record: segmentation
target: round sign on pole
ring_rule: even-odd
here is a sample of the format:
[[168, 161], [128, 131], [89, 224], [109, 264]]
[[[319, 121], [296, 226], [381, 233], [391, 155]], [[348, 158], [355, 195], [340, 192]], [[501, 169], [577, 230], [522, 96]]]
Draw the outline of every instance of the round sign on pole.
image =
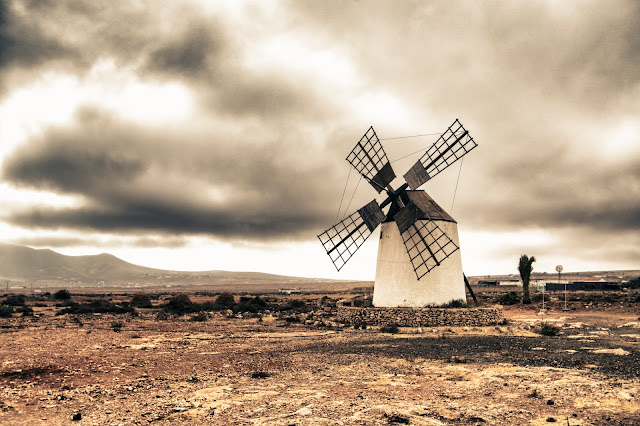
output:
[[558, 273], [561, 273], [563, 270], [563, 266], [561, 265], [557, 265], [555, 269]]

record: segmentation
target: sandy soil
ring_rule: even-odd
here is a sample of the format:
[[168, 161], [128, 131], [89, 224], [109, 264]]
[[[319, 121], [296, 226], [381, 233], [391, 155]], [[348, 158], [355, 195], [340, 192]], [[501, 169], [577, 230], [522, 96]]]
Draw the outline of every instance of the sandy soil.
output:
[[[507, 325], [482, 328], [401, 329], [401, 334], [385, 334], [371, 328], [364, 330], [325, 328], [289, 323], [270, 317], [258, 319], [230, 319], [220, 315], [205, 322], [192, 322], [185, 318], [157, 321], [154, 311], [143, 311], [139, 317], [100, 315], [74, 317], [52, 315], [52, 308], [38, 308], [44, 317], [0, 319], [0, 424], [271, 424], [275, 425], [356, 424], [368, 425], [387, 424], [443, 425], [454, 424], [544, 424], [556, 422], [563, 425], [640, 424], [640, 321], [635, 307], [603, 311], [552, 311], [545, 316], [532, 309], [506, 308]], [[536, 323], [547, 321], [562, 327], [559, 336], [542, 336], [534, 332]], [[124, 322], [120, 332], [114, 331], [113, 322]]]

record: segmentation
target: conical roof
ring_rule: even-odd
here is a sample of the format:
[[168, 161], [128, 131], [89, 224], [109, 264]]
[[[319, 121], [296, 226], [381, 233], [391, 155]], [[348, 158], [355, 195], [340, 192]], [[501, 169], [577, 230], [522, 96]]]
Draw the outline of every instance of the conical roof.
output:
[[421, 219], [439, 220], [457, 223], [454, 219], [423, 190], [416, 190], [412, 191], [406, 191], [409, 200], [416, 204], [425, 214]]

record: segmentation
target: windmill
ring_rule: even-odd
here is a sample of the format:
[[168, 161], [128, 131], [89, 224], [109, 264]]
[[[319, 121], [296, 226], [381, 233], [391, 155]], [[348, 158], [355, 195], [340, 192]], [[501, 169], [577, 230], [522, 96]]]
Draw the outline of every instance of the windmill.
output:
[[[375, 199], [322, 233], [318, 237], [337, 270], [340, 271], [376, 228], [381, 225], [381, 230], [373, 298], [373, 305], [383, 307], [441, 305], [452, 301], [466, 298], [457, 231], [457, 222], [426, 193], [418, 188], [478, 146], [457, 118], [453, 123], [408, 171], [403, 176], [405, 182], [396, 190], [390, 185], [396, 176], [374, 129], [370, 127], [350, 153], [346, 159], [371, 185], [379, 193], [385, 191], [387, 198], [379, 204]], [[382, 211], [389, 205], [387, 212]]]

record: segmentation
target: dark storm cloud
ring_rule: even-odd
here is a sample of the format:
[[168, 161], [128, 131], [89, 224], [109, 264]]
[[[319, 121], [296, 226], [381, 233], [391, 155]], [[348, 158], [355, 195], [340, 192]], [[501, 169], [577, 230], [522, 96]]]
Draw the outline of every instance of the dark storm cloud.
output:
[[[328, 211], [327, 197], [333, 202], [334, 195], [326, 184], [334, 179], [324, 175], [332, 169], [331, 165], [314, 157], [312, 147], [294, 133], [280, 140], [255, 142], [253, 138], [245, 139], [219, 134], [213, 140], [209, 134], [197, 135], [142, 128], [94, 110], [86, 110], [78, 115], [76, 127], [49, 130], [39, 141], [24, 146], [5, 161], [3, 172], [5, 180], [19, 187], [53, 190], [59, 194], [80, 195], [83, 205], [64, 209], [44, 208], [10, 212], [5, 219], [19, 226], [42, 228], [71, 228], [122, 233], [145, 231], [164, 233], [206, 234], [226, 238], [266, 239], [279, 238], [297, 238], [313, 229], [329, 224], [333, 213]], [[189, 148], [185, 150], [184, 139], [189, 140]]]
[[113, 185], [123, 181], [128, 182], [143, 172], [143, 162], [139, 159], [124, 158], [121, 154], [115, 151], [103, 151], [95, 149], [95, 146], [88, 145], [86, 149], [78, 148], [77, 141], [66, 139], [69, 135], [59, 139], [54, 136], [51, 143], [44, 143], [38, 147], [31, 147], [28, 152], [18, 153], [19, 160], [9, 163], [5, 170], [5, 177], [11, 181], [20, 182], [24, 185], [36, 188], [50, 189], [66, 193], [84, 193], [93, 189], [98, 185]]
[[135, 60], [153, 37], [144, 34], [155, 25], [157, 17], [151, 10], [125, 2], [112, 2], [108, 5], [89, 1], [62, 0], [50, 1], [28, 1], [15, 0], [2, 2], [0, 6], [0, 42], [2, 46], [0, 53], [0, 66], [19, 68], [25, 72], [38, 71], [37, 67], [46, 65], [49, 70], [59, 68], [69, 71], [81, 72], [91, 67], [97, 59], [110, 57], [121, 62]]
[[31, 247], [74, 247], [83, 246], [87, 247], [91, 246], [98, 247], [120, 247], [127, 246], [131, 247], [148, 248], [162, 247], [167, 248], [178, 248], [186, 246], [188, 242], [185, 238], [167, 236], [157, 237], [147, 237], [128, 239], [114, 237], [106, 240], [103, 238], [98, 240], [90, 237], [69, 237], [47, 236], [38, 236], [34, 237], [29, 237], [21, 238], [10, 241], [11, 244], [24, 245]]
[[14, 16], [7, 2], [2, 2], [0, 5], [0, 67], [3, 68], [13, 64], [26, 65], [36, 65], [44, 61], [49, 58], [64, 56], [69, 53], [66, 49], [54, 40], [48, 39], [36, 25], [25, 25]]
[[[264, 207], [253, 205], [244, 205], [237, 210], [232, 208], [200, 210], [188, 205], [176, 205], [166, 202], [155, 205], [151, 203], [123, 204], [117, 209], [108, 207], [100, 208], [52, 209], [32, 209], [27, 212], [19, 212], [10, 216], [9, 220], [16, 225], [28, 228], [60, 228], [98, 231], [116, 233], [146, 232], [150, 231], [171, 234], [190, 234], [209, 235], [224, 239], [229, 238], [251, 240], [261, 240], [289, 238], [296, 239], [301, 237], [301, 232], [311, 230], [328, 217], [315, 217], [307, 212], [296, 212], [268, 211]], [[239, 210], [246, 207], [259, 209], [249, 213]]]
[[158, 48], [150, 52], [147, 66], [149, 70], [161, 73], [183, 75], [189, 78], [210, 78], [215, 81], [215, 62], [217, 57], [225, 54], [223, 41], [218, 40], [223, 37], [218, 34], [213, 34], [212, 26], [201, 23], [188, 25], [184, 32], [174, 39], [168, 39]]
[[19, 16], [11, 7], [11, 3], [3, 1], [0, 5], [0, 71], [13, 67], [37, 67], [49, 61], [59, 59], [65, 59], [74, 57], [74, 52], [61, 41], [49, 35], [39, 22], [31, 20], [24, 16]]
[[[640, 159], [627, 161], [623, 158], [610, 165], [605, 157], [602, 162], [590, 164], [586, 169], [583, 161], [572, 158], [574, 154], [568, 153], [556, 156], [553, 152], [545, 155], [531, 155], [493, 171], [489, 176], [491, 181], [502, 182], [501, 193], [511, 203], [512, 207], [502, 204], [506, 208], [499, 215], [502, 222], [509, 225], [530, 224], [546, 227], [579, 225], [590, 225], [603, 230], [620, 231], [640, 229], [640, 199], [636, 196], [640, 187]], [[490, 195], [489, 200], [495, 199]]]

